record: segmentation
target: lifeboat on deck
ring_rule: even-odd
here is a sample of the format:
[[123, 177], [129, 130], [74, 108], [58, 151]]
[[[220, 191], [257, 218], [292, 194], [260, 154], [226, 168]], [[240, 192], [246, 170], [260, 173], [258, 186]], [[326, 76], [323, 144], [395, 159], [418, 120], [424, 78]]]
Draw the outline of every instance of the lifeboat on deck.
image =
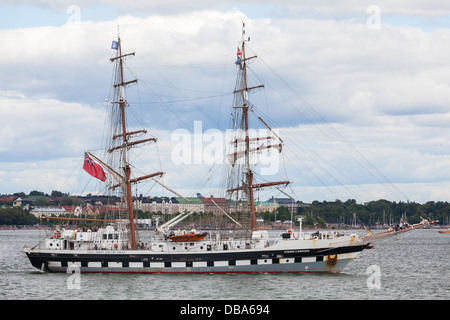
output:
[[207, 236], [207, 232], [198, 233], [194, 230], [193, 229], [190, 233], [183, 231], [177, 234], [173, 233], [172, 233], [167, 237], [171, 240], [175, 242], [189, 242], [198, 241], [203, 239]]

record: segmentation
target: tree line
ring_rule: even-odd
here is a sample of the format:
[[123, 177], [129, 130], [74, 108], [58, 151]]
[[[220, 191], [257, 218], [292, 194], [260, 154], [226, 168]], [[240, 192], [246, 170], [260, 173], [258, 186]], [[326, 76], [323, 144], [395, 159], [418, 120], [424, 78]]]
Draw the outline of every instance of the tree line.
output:
[[[359, 225], [363, 224], [367, 226], [382, 225], [394, 225], [399, 222], [402, 218], [411, 224], [418, 223], [424, 218], [430, 220], [439, 220], [439, 224], [450, 225], [450, 203], [441, 201], [430, 201], [424, 204], [412, 202], [398, 202], [385, 200], [383, 199], [362, 204], [358, 204], [355, 199], [349, 199], [344, 202], [340, 200], [330, 201], [314, 201], [306, 206], [299, 202], [299, 208], [294, 212], [285, 206], [278, 207], [277, 210], [257, 213], [257, 218], [262, 218], [266, 222], [285, 222], [295, 218], [296, 214], [304, 216], [303, 225], [308, 226], [317, 226], [324, 229], [328, 224], [347, 225]], [[138, 218], [150, 218], [156, 214], [162, 214], [161, 212], [157, 213], [143, 212], [139, 209], [138, 214]], [[191, 219], [198, 220], [203, 217], [206, 221], [208, 216], [204, 213], [201, 215], [194, 213]], [[239, 218], [237, 213], [231, 215], [235, 218]]]
[[[282, 206], [271, 212], [263, 212], [257, 213], [257, 217], [267, 222], [283, 221], [290, 221], [296, 214], [305, 216], [304, 225], [324, 227], [328, 224], [350, 225], [355, 224], [359, 225], [362, 223], [368, 226], [399, 223], [401, 217], [410, 223], [419, 223], [422, 218], [438, 220], [441, 225], [448, 225], [450, 217], [450, 203], [446, 201], [429, 201], [423, 204], [412, 202], [398, 202], [381, 199], [362, 204], [353, 199], [349, 199], [345, 201], [338, 200], [332, 201], [315, 201], [306, 205], [300, 202], [298, 209], [293, 212], [286, 207]], [[33, 205], [57, 205], [48, 198], [50, 197], [59, 197], [58, 205], [84, 205], [84, 200], [55, 190], [49, 195], [33, 189], [28, 196], [21, 191], [12, 195], [23, 198], [34, 197]], [[6, 206], [0, 210], [0, 225], [33, 225], [38, 223], [38, 219], [31, 215], [28, 210], [21, 208], [8, 208], [13, 203], [0, 203]], [[148, 218], [155, 214], [138, 212], [137, 217], [142, 218]], [[208, 220], [208, 216], [195, 214], [192, 219], [196, 220], [202, 218]]]
[[307, 214], [316, 219], [320, 219], [324, 220], [328, 223], [332, 223], [350, 225], [356, 222], [356, 224], [374, 225], [381, 224], [394, 224], [399, 222], [401, 218], [413, 224], [421, 222], [421, 218], [433, 220], [439, 220], [439, 224], [449, 224], [450, 210], [450, 203], [441, 201], [429, 201], [424, 204], [412, 202], [398, 202], [385, 200], [383, 199], [362, 204], [358, 204], [355, 199], [350, 199], [344, 202], [340, 200], [330, 201], [313, 201], [308, 208], [299, 208], [303, 214]]
[[39, 223], [39, 219], [37, 218], [28, 211], [18, 207], [12, 208], [0, 208], [0, 225], [15, 225], [30, 226], [35, 225]]

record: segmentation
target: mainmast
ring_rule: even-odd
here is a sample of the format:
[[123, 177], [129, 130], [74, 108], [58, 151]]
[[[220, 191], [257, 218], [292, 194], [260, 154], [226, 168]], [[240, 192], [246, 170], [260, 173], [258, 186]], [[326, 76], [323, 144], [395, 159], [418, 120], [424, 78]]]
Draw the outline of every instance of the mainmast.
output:
[[[240, 95], [240, 99], [236, 99], [243, 103], [234, 105], [234, 108], [238, 108], [242, 109], [242, 128], [245, 134], [245, 139], [236, 139], [234, 142], [236, 146], [239, 142], [244, 142], [244, 152], [235, 152], [229, 155], [233, 166], [236, 160], [236, 159], [243, 155], [245, 164], [244, 175], [244, 180], [242, 185], [237, 187], [226, 190], [231, 193], [243, 190], [245, 193], [249, 203], [251, 224], [251, 230], [256, 231], [256, 217], [255, 210], [254, 189], [257, 189], [265, 187], [286, 184], [286, 185], [290, 183], [290, 181], [283, 181], [254, 184], [254, 174], [251, 167], [250, 159], [252, 151], [258, 151], [262, 149], [277, 148], [281, 152], [281, 143], [277, 145], [269, 145], [251, 149], [249, 142], [267, 139], [271, 139], [271, 137], [259, 138], [251, 138], [249, 134], [249, 115], [250, 105], [248, 95], [251, 90], [264, 87], [264, 85], [249, 87], [247, 79], [247, 61], [258, 57], [256, 56], [247, 57], [245, 44], [248, 40], [245, 39], [245, 23], [243, 23], [242, 30], [242, 35], [241, 48], [238, 47], [238, 61], [235, 63], [240, 66], [241, 79], [240, 84], [233, 93]], [[265, 126], [272, 132], [272, 129], [261, 119]], [[278, 136], [277, 138], [282, 142], [282, 141]]]
[[245, 157], [247, 170], [246, 174], [247, 182], [247, 186], [248, 200], [250, 201], [251, 219], [251, 230], [256, 230], [256, 218], [254, 202], [253, 185], [253, 172], [250, 166], [250, 139], [249, 135], [248, 114], [249, 105], [248, 102], [248, 92], [249, 90], [247, 80], [247, 62], [245, 48], [245, 42], [244, 38], [245, 32], [245, 25], [243, 22], [242, 37], [242, 56], [244, 84], [244, 88], [242, 88], [243, 106], [244, 129], [245, 131]]
[[131, 169], [129, 161], [129, 148], [138, 144], [151, 141], [156, 142], [156, 138], [150, 138], [137, 141], [129, 141], [130, 136], [141, 133], [146, 133], [146, 130], [140, 130], [129, 132], [127, 132], [126, 112], [127, 103], [125, 97], [125, 87], [130, 84], [137, 82], [137, 79], [129, 81], [124, 81], [124, 74], [123, 61], [125, 57], [135, 55], [134, 51], [133, 53], [122, 54], [121, 41], [119, 36], [115, 48], [117, 51], [117, 56], [110, 59], [113, 63], [114, 60], [118, 64], [117, 69], [116, 82], [113, 87], [118, 91], [118, 101], [111, 102], [119, 105], [121, 132], [112, 137], [113, 141], [120, 138], [121, 143], [109, 149], [108, 152], [121, 151], [122, 161], [123, 176], [111, 168], [106, 167], [119, 184], [111, 186], [112, 189], [120, 186], [121, 187], [127, 210], [130, 224], [131, 242], [132, 249], [136, 249], [136, 233], [134, 224], [132, 196], [131, 187], [131, 183], [136, 182], [163, 174], [163, 172], [159, 172], [147, 175], [142, 177], [131, 179]]

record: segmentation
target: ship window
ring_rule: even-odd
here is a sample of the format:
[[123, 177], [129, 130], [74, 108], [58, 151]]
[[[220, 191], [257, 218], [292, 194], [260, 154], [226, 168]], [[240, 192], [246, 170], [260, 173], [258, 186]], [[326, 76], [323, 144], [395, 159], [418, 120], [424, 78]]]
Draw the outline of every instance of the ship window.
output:
[[108, 234], [108, 239], [113, 239], [113, 234]]
[[177, 249], [175, 248], [177, 247], [173, 247], [173, 250]]
[[103, 240], [106, 240], [107, 239], [107, 235], [105, 234], [103, 234]]

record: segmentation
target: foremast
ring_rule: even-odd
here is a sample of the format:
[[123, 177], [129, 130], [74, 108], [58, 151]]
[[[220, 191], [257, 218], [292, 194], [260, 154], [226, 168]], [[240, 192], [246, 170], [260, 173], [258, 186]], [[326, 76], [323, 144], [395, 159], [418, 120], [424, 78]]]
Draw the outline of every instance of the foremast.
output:
[[[239, 65], [238, 76], [238, 81], [234, 93], [235, 95], [233, 108], [243, 110], [239, 122], [240, 127], [244, 132], [244, 140], [236, 139], [232, 142], [237, 146], [239, 142], [244, 142], [244, 151], [237, 151], [228, 155], [233, 166], [238, 158], [244, 155], [244, 161], [243, 180], [241, 185], [227, 190], [228, 193], [237, 192], [243, 190], [246, 195], [250, 211], [250, 228], [253, 232], [257, 230], [256, 221], [255, 204], [254, 189], [258, 189], [271, 186], [283, 185], [287, 185], [291, 183], [290, 181], [280, 181], [264, 183], [255, 183], [254, 178], [254, 173], [252, 169], [250, 160], [252, 152], [259, 151], [263, 149], [277, 148], [281, 153], [282, 141], [264, 121], [259, 117], [259, 119], [276, 137], [281, 142], [278, 144], [261, 146], [256, 148], [251, 148], [250, 143], [252, 141], [269, 140], [273, 137], [253, 138], [250, 137], [249, 128], [249, 113], [251, 105], [249, 101], [249, 92], [256, 89], [265, 87], [260, 85], [249, 87], [247, 77], [247, 62], [258, 57], [256, 56], [246, 57], [246, 43], [250, 38], [246, 39], [245, 30], [245, 22], [242, 25], [242, 40], [238, 48], [236, 65]], [[233, 117], [234, 120], [239, 117]]]
[[121, 167], [123, 174], [121, 174], [109, 166], [102, 162], [97, 157], [96, 159], [101, 162], [117, 183], [109, 187], [112, 189], [121, 188], [129, 220], [131, 239], [131, 248], [136, 250], [136, 233], [134, 221], [131, 184], [150, 178], [163, 175], [163, 172], [158, 172], [144, 176], [132, 179], [132, 174], [129, 159], [129, 148], [139, 144], [152, 141], [156, 142], [157, 138], [149, 138], [136, 141], [130, 141], [131, 136], [138, 134], [146, 134], [146, 130], [127, 131], [126, 110], [128, 105], [125, 96], [125, 90], [126, 86], [137, 82], [137, 78], [126, 82], [124, 76], [124, 58], [130, 56], [135, 56], [134, 52], [122, 54], [121, 38], [119, 37], [113, 49], [117, 50], [117, 55], [109, 60], [116, 63], [116, 73], [114, 86], [114, 99], [111, 103], [119, 106], [119, 117], [116, 130], [112, 136], [111, 144], [115, 145], [108, 149], [108, 154], [117, 151], [121, 153]]

